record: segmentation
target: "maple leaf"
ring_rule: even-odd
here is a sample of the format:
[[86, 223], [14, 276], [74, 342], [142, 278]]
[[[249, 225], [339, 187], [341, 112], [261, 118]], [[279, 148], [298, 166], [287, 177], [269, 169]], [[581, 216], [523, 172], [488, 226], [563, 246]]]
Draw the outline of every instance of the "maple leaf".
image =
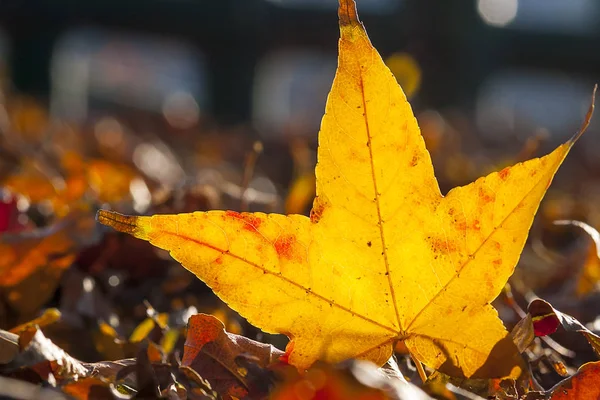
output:
[[490, 302], [500, 293], [517, 262], [539, 203], [563, 159], [589, 122], [592, 108], [580, 133], [547, 156], [511, 166], [441, 196], [432, 163], [405, 95], [373, 46], [357, 16], [354, 0], [340, 0], [340, 22], [339, 63], [319, 135], [318, 163], [316, 168], [317, 192], [310, 216], [215, 211], [145, 217], [125, 216], [109, 211], [99, 210], [98, 221], [170, 251], [171, 255], [210, 286], [216, 294], [252, 323], [265, 331], [283, 333], [292, 338], [287, 350], [289, 362], [303, 370], [319, 359], [334, 363], [349, 358], [367, 359], [381, 365], [390, 357], [395, 342], [403, 341], [414, 359], [450, 375], [472, 377], [515, 377], [521, 373], [522, 359]]

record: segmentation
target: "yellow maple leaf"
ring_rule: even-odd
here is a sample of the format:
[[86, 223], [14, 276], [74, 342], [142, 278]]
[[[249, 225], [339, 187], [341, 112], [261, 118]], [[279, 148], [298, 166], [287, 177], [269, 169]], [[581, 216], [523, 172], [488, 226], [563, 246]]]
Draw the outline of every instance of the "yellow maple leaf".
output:
[[318, 163], [316, 169], [317, 193], [310, 216], [215, 211], [145, 217], [124, 216], [110, 211], [99, 211], [98, 221], [170, 251], [172, 256], [209, 285], [215, 293], [252, 323], [265, 331], [283, 333], [292, 339], [287, 350], [290, 363], [302, 369], [321, 359], [334, 363], [354, 356], [382, 364], [390, 357], [395, 342], [403, 341], [414, 359], [450, 375], [472, 377], [516, 377], [521, 371], [522, 360], [491, 303], [512, 273], [526, 239], [535, 212], [553, 176], [579, 134], [547, 156], [522, 163], [491, 174], [467, 186], [455, 188], [444, 197], [439, 190], [430, 159], [409, 104], [394, 77], [371, 44], [357, 16], [354, 0], [340, 0], [340, 22], [339, 63], [319, 135]]

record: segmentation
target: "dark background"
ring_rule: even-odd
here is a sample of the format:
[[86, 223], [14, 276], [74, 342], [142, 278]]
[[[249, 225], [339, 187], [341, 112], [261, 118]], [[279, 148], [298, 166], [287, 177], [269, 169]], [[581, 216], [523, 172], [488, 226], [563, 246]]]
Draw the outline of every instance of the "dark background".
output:
[[[541, 88], [522, 101], [535, 104], [545, 97], [548, 101], [549, 128], [565, 128], [565, 123], [552, 119], [554, 103], [561, 100], [571, 104], [585, 93], [586, 99], [597, 76], [600, 59], [598, 52], [600, 5], [593, 1], [491, 0], [442, 2], [430, 0], [405, 0], [391, 1], [358, 0], [359, 10], [373, 42], [384, 57], [394, 52], [407, 52], [417, 61], [422, 73], [422, 86], [412, 100], [416, 108], [429, 107], [438, 109], [451, 106], [474, 112], [488, 96], [495, 97], [500, 108], [500, 93], [517, 98], [532, 85]], [[206, 84], [201, 90], [206, 99], [204, 109], [225, 124], [252, 120], [252, 93], [257, 65], [270, 53], [282, 50], [307, 50], [335, 56], [337, 33], [335, 2], [244, 0], [226, 0], [60, 1], [0, 1], [0, 26], [6, 44], [3, 58], [16, 89], [50, 101], [54, 95], [51, 72], [56, 55], [65, 45], [65, 37], [72, 37], [90, 29], [99, 32], [101, 43], [90, 47], [92, 53], [120, 41], [134, 44], [133, 37], [151, 41], [165, 39], [179, 43], [204, 57]], [[489, 8], [501, 17], [517, 4], [516, 16], [502, 27], [487, 22], [483, 13]], [[538, 112], [544, 113], [545, 104], [537, 104]], [[581, 118], [573, 114], [569, 126]], [[160, 60], [164, 55], [156, 53], [149, 56]], [[495, 82], [500, 86], [489, 88], [490, 82]], [[523, 109], [524, 119], [531, 110]], [[116, 102], [111, 98], [101, 103]], [[514, 75], [501, 77], [509, 71]], [[125, 104], [136, 109], [137, 104]], [[318, 101], [325, 95], [319, 92]]]

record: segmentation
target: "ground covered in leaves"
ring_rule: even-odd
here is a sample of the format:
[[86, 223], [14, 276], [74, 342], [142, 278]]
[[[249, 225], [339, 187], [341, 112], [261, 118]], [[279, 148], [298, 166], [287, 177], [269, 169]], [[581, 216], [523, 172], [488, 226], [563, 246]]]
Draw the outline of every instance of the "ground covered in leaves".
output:
[[[220, 131], [218, 138], [205, 135], [193, 150], [178, 148], [177, 141], [143, 137], [115, 120], [101, 120], [94, 125], [74, 128], [47, 120], [43, 107], [14, 95], [3, 104], [6, 118], [2, 122], [2, 201], [0, 205], [0, 286], [1, 290], [0, 393], [8, 398], [257, 398], [296, 399], [325, 398], [472, 398], [492, 396], [499, 398], [543, 398], [561, 393], [554, 385], [572, 390], [597, 387], [598, 369], [594, 331], [597, 331], [599, 260], [594, 242], [598, 234], [589, 226], [578, 223], [554, 224], [557, 219], [580, 219], [599, 224], [597, 202], [588, 196], [575, 196], [577, 188], [560, 182], [544, 204], [515, 276], [495, 304], [507, 326], [521, 343], [532, 376], [526, 382], [454, 380], [433, 371], [424, 385], [401, 345], [396, 348], [395, 359], [379, 369], [367, 363], [347, 362], [336, 365], [318, 364], [302, 377], [281, 359], [287, 338], [262, 334], [217, 300], [203, 284], [163, 252], [146, 243], [98, 225], [93, 218], [98, 208], [108, 206], [126, 213], [174, 213], [211, 209], [224, 209], [307, 212], [313, 196], [306, 165], [314, 155], [311, 145], [298, 140], [290, 141], [288, 155], [297, 162], [287, 178], [278, 177], [278, 159], [257, 155], [250, 130]], [[496, 154], [482, 160], [467, 157], [458, 145], [444, 146], [459, 141], [450, 119], [442, 119], [435, 130], [427, 113], [419, 116], [443, 185], [450, 186], [470, 180], [477, 171], [499, 166]], [[166, 169], [178, 171], [187, 178], [175, 184], [148, 164], [131, 162], [139, 149], [164, 156]], [[574, 163], [567, 167], [582, 174], [581, 187], [595, 184], [595, 178], [585, 166]], [[527, 314], [527, 304], [539, 295], [559, 310], [575, 317], [581, 324], [537, 300]], [[522, 152], [536, 152], [528, 142]], [[106, 142], [107, 134], [119, 140]], [[457, 159], [465, 166], [457, 171]], [[489, 154], [483, 147], [477, 154]]]
[[[44, 107], [26, 98], [8, 93], [1, 104], [0, 121], [0, 398], [81, 399], [111, 398], [228, 399], [484, 399], [600, 398], [600, 337], [600, 258], [598, 254], [600, 217], [597, 166], [583, 154], [566, 164], [542, 206], [514, 276], [494, 304], [527, 366], [521, 380], [455, 379], [433, 370], [419, 371], [402, 343], [396, 345], [393, 356], [381, 369], [368, 362], [350, 360], [334, 364], [318, 362], [302, 375], [287, 363], [286, 336], [263, 334], [219, 301], [205, 285], [162, 250], [96, 223], [97, 209], [110, 209], [127, 214], [174, 214], [215, 209], [308, 214], [314, 197], [315, 144], [298, 137], [284, 137], [280, 142], [260, 143], [254, 130], [244, 125], [226, 129], [206, 119], [198, 127], [168, 135], [153, 135], [129, 129], [127, 122], [105, 115], [78, 127], [49, 119]], [[417, 115], [442, 191], [470, 182], [484, 174], [541, 154], [547, 147], [543, 137], [532, 135], [527, 143], [509, 142], [503, 154], [481, 140], [463, 115], [428, 110]]]

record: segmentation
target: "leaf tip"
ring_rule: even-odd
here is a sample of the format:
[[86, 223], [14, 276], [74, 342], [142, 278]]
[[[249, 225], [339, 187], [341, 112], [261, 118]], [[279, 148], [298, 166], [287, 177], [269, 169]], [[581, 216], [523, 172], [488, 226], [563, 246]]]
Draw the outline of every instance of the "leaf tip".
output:
[[96, 215], [96, 220], [104, 225], [109, 226], [118, 231], [130, 234], [139, 238], [140, 234], [140, 229], [137, 222], [139, 217], [131, 216], [124, 215], [116, 212], [105, 210], [99, 210]]
[[339, 21], [341, 27], [355, 25], [360, 24], [357, 11], [356, 4], [354, 0], [339, 0], [339, 7], [338, 11]]
[[598, 88], [598, 84], [595, 84], [593, 90], [590, 104], [584, 120], [579, 130], [575, 134], [569, 141], [569, 144], [572, 145], [580, 138], [587, 129], [591, 121], [595, 107], [595, 101], [596, 93]]

